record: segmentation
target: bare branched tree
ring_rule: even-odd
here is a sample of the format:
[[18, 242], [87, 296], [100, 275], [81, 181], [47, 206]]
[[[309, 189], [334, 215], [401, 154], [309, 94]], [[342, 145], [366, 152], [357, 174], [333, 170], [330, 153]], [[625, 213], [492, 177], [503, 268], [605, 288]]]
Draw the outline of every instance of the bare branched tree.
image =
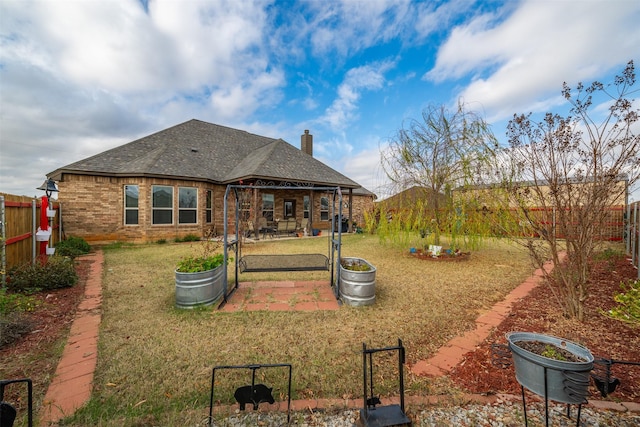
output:
[[434, 233], [435, 243], [439, 245], [440, 235], [444, 228], [447, 213], [442, 210], [446, 201], [450, 199], [452, 189], [457, 186], [472, 183], [482, 162], [497, 146], [496, 140], [487, 123], [478, 114], [466, 110], [464, 104], [460, 103], [455, 111], [449, 111], [445, 106], [431, 106], [423, 110], [421, 120], [412, 120], [391, 139], [387, 150], [382, 152], [381, 160], [383, 169], [398, 192], [416, 186], [427, 189], [428, 206], [429, 212], [420, 213], [433, 219], [429, 232]]
[[[637, 133], [639, 110], [630, 96], [637, 92], [633, 87], [636, 81], [633, 60], [612, 83], [607, 86], [597, 81], [586, 87], [579, 83], [574, 90], [564, 83], [562, 94], [570, 105], [569, 116], [547, 113], [540, 122], [533, 121], [530, 115], [514, 115], [508, 126], [509, 149], [505, 151], [508, 167], [502, 169], [502, 186], [511, 206], [536, 237], [527, 237], [521, 241], [527, 246], [535, 264], [539, 267], [550, 258], [555, 266], [551, 283], [558, 299], [567, 315], [584, 320], [584, 303], [588, 296], [589, 261], [601, 240], [602, 228], [612, 205], [626, 203], [628, 188], [636, 182], [640, 174], [640, 139]], [[561, 263], [560, 254], [566, 249], [567, 259]]]

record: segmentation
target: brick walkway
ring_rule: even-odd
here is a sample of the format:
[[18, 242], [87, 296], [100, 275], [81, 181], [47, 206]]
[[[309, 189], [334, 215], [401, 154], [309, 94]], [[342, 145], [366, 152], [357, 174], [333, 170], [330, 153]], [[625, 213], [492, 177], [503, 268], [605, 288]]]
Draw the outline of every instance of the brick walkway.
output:
[[284, 281], [280, 282], [240, 282], [238, 288], [231, 296], [226, 304], [220, 310], [224, 312], [265, 310], [272, 311], [302, 311], [339, 310], [339, 304], [328, 281]]
[[102, 275], [103, 253], [100, 251], [86, 256], [94, 258], [86, 284], [84, 300], [79, 304], [78, 311], [72, 324], [68, 339], [55, 373], [44, 398], [40, 421], [40, 426], [48, 426], [67, 416], [72, 414], [89, 400], [93, 385], [93, 378], [97, 360], [97, 353], [98, 333], [101, 316], [102, 286], [101, 281]]

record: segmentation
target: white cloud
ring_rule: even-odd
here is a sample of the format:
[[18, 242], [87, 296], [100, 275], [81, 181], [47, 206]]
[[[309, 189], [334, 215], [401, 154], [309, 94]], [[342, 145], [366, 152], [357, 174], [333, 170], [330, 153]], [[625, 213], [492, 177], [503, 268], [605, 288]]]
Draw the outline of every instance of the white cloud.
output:
[[357, 115], [358, 103], [363, 92], [369, 90], [379, 90], [384, 86], [385, 82], [384, 73], [394, 64], [387, 62], [377, 66], [369, 65], [359, 67], [351, 69], [347, 72], [343, 81], [339, 86], [337, 90], [337, 97], [333, 102], [326, 110], [324, 116], [318, 121], [326, 123], [333, 129], [340, 131], [344, 130]]
[[425, 38], [431, 34], [442, 30], [448, 27], [454, 19], [474, 6], [473, 1], [463, 0], [454, 0], [446, 2], [437, 2], [429, 1], [416, 4], [416, 20], [415, 29], [421, 38]]
[[[177, 91], [194, 98], [209, 96], [214, 99], [211, 105], [220, 107], [218, 111], [238, 113], [237, 104], [258, 105], [262, 90], [271, 91], [281, 86], [284, 80], [282, 71], [271, 66], [264, 48], [266, 17], [262, 2], [235, 1], [197, 2], [179, 2], [168, 0], [158, 0], [150, 3], [148, 15], [136, 0], [116, 1], [64, 2], [31, 2], [28, 14], [16, 4], [10, 2], [2, 8], [10, 17], [2, 33], [11, 35], [2, 45], [11, 52], [3, 56], [26, 68], [36, 67], [44, 72], [62, 76], [70, 84], [133, 96], [171, 99]], [[220, 106], [220, 101], [229, 104]]]
[[480, 102], [489, 113], [489, 121], [502, 119], [516, 112], [541, 111], [557, 105], [562, 82], [588, 81], [599, 77], [631, 59], [640, 57], [640, 3], [625, 0], [544, 2], [527, 0], [510, 16], [485, 14], [453, 30], [450, 37], [438, 52], [436, 66], [424, 76], [435, 82], [460, 78], [471, 73], [472, 81], [460, 93], [467, 102]]
[[343, 159], [340, 169], [344, 171], [344, 174], [370, 191], [374, 192], [379, 198], [383, 198], [387, 196], [387, 180], [380, 163], [380, 148], [376, 147], [368, 147], [354, 155]]
[[[30, 33], [28, 41], [38, 45], [44, 55], [52, 59], [52, 69], [64, 73], [67, 77], [80, 84], [98, 85], [106, 89], [132, 93], [181, 88], [189, 91], [213, 79], [221, 84], [235, 81], [246, 73], [259, 73], [267, 60], [256, 55], [261, 48], [265, 15], [263, 10], [252, 2], [219, 1], [210, 3], [161, 0], [150, 2], [148, 15], [136, 0], [121, 1], [59, 2], [35, 2], [31, 4], [32, 11], [28, 20], [39, 31]], [[238, 56], [253, 59], [245, 62], [237, 61]]]
[[336, 54], [343, 57], [383, 41], [387, 41], [407, 33], [412, 28], [413, 10], [410, 0], [370, 0], [366, 2], [347, 0], [341, 1], [309, 2], [307, 6], [311, 13], [311, 18], [306, 32], [310, 38], [312, 49], [315, 56], [320, 57], [330, 54]]

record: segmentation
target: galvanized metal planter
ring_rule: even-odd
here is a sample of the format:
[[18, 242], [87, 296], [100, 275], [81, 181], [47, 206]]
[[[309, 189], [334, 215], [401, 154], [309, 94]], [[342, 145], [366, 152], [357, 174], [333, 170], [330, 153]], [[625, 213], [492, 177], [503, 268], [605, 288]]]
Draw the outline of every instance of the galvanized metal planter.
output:
[[[594, 358], [588, 349], [573, 342], [547, 335], [525, 332], [510, 332], [506, 336], [509, 348], [512, 353], [517, 381], [524, 387], [536, 394], [550, 400], [570, 404], [580, 404], [585, 403], [590, 379], [590, 372], [593, 368]], [[574, 362], [551, 359], [531, 352], [518, 346], [517, 343], [525, 341], [538, 341], [550, 344], [568, 351], [583, 360], [585, 362]]]
[[354, 271], [343, 267], [341, 261], [339, 270], [340, 280], [340, 298], [346, 305], [359, 306], [371, 305], [375, 303], [375, 282], [376, 268], [364, 259], [349, 257], [344, 257], [340, 260], [352, 264], [366, 265], [369, 269], [366, 271]]
[[175, 271], [176, 295], [176, 307], [190, 309], [202, 305], [208, 306], [214, 303], [224, 292], [224, 273], [225, 264], [214, 269], [202, 272], [191, 273], [187, 273]]

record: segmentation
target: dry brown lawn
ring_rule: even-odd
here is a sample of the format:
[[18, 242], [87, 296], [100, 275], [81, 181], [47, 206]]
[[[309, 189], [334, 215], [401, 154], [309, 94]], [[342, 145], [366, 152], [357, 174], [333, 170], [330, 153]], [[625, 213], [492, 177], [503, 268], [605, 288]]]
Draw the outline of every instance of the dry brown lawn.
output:
[[[520, 249], [499, 241], [489, 241], [465, 262], [437, 262], [421, 260], [410, 256], [408, 248], [396, 249], [381, 245], [376, 236], [366, 235], [343, 235], [342, 256], [362, 257], [377, 267], [375, 305], [364, 307], [343, 306], [337, 311], [301, 312], [249, 312], [223, 313], [213, 309], [179, 310], [174, 308], [174, 266], [180, 257], [200, 249], [198, 243], [137, 246], [105, 250], [103, 289], [103, 316], [99, 340], [99, 359], [92, 402], [79, 412], [71, 425], [135, 425], [147, 423], [165, 425], [190, 418], [194, 424], [207, 414], [212, 367], [223, 365], [289, 363], [293, 365], [292, 399], [326, 397], [360, 398], [362, 394], [362, 342], [371, 348], [395, 345], [400, 337], [406, 347], [408, 365], [427, 358], [450, 339], [474, 327], [475, 318], [505, 296], [533, 271], [527, 255]], [[243, 253], [327, 253], [328, 238], [274, 239], [244, 246]], [[397, 393], [396, 358], [376, 357], [376, 391], [385, 397]], [[217, 376], [216, 395], [222, 403], [232, 402], [235, 387], [252, 383], [248, 371], [227, 370]], [[406, 394], [456, 394], [456, 390], [447, 381], [414, 377], [406, 370]], [[254, 273], [241, 275], [240, 280], [328, 280], [329, 272], [301, 273]], [[286, 370], [259, 370], [256, 380], [273, 387], [276, 400], [286, 399]]]

